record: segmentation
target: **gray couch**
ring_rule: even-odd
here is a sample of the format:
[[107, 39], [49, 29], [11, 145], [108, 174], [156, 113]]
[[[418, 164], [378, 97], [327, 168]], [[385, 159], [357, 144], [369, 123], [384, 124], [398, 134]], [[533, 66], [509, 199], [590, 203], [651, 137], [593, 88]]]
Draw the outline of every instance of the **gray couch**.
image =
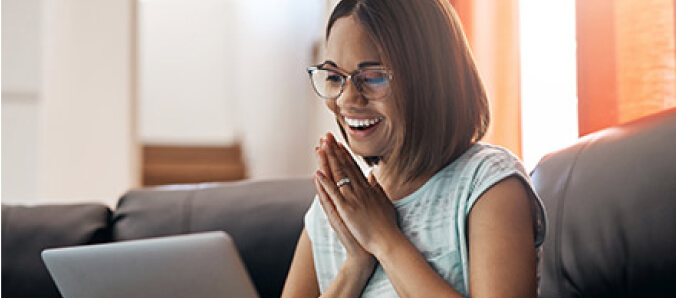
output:
[[98, 243], [217, 230], [227, 231], [233, 238], [256, 287], [262, 297], [279, 297], [303, 224], [303, 215], [309, 207], [315, 192], [310, 179], [288, 179], [282, 180], [251, 181], [172, 186], [133, 190], [123, 196], [113, 212], [104, 205], [92, 204], [85, 205], [25, 206], [2, 206], [2, 297], [61, 297], [40, 258], [40, 252], [45, 248]]
[[[632, 123], [611, 128], [583, 138], [577, 144], [546, 156], [532, 173], [534, 183], [546, 206], [549, 223], [541, 267], [541, 297], [676, 297], [676, 108]], [[277, 180], [190, 185], [132, 190], [121, 198], [115, 211], [99, 205], [37, 206], [2, 206], [2, 297], [60, 297], [40, 259], [40, 251], [46, 248], [107, 242], [212, 230], [223, 230], [232, 234], [261, 297], [277, 297], [280, 293], [302, 225], [303, 216], [315, 193], [310, 179]]]
[[544, 244], [541, 287], [542, 297], [676, 297], [676, 108], [626, 124], [614, 127], [586, 136], [573, 146], [551, 154], [542, 159], [531, 175], [537, 191], [545, 204], [549, 222], [547, 239]]

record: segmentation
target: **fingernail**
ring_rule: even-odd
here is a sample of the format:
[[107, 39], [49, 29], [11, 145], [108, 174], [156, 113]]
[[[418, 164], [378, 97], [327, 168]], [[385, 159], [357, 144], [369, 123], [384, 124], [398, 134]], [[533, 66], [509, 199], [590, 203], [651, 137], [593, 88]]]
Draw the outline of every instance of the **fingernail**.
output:
[[323, 178], [325, 177], [323, 173], [319, 170], [318, 171], [317, 169], [316, 174], [319, 178]]

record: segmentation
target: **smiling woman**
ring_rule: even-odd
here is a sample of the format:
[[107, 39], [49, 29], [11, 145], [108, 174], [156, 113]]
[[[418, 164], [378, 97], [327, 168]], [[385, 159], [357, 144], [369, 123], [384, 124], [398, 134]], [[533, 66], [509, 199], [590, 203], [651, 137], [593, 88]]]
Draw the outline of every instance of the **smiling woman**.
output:
[[[489, 120], [487, 98], [459, 21], [452, 7], [444, 0], [344, 0], [337, 5], [328, 22], [325, 61], [308, 69], [311, 82], [317, 94], [333, 114], [348, 145], [340, 144], [330, 132], [315, 149], [319, 163], [315, 178], [317, 197], [305, 216], [305, 229], [300, 238], [284, 291], [284, 297], [400, 297], [453, 297], [468, 296], [535, 297], [537, 289], [536, 274], [536, 254], [544, 238], [544, 211], [520, 161], [506, 149], [479, 142], [486, 131]], [[365, 176], [347, 150], [348, 146], [354, 154], [364, 158], [372, 168]]]
[[[487, 129], [489, 120], [487, 102], [484, 89], [480, 81], [459, 23], [449, 27], [438, 23], [420, 23], [418, 27], [397, 26], [389, 23], [398, 20], [449, 19], [454, 12], [440, 8], [434, 9], [420, 9], [414, 17], [404, 10], [390, 9], [384, 6], [371, 9], [387, 10], [393, 14], [391, 19], [384, 18], [376, 19], [377, 14], [362, 17], [366, 26], [358, 25], [356, 18], [345, 18], [346, 22], [337, 22], [338, 18], [329, 20], [327, 35], [327, 56], [342, 62], [342, 67], [354, 67], [363, 74], [375, 74], [380, 78], [386, 79], [377, 87], [380, 93], [372, 94], [374, 84], [364, 83], [360, 76], [352, 81], [359, 94], [372, 101], [374, 106], [391, 116], [387, 118], [370, 115], [362, 115], [359, 106], [350, 101], [355, 95], [348, 90], [341, 100], [346, 106], [338, 120], [351, 121], [384, 119], [385, 125], [379, 125], [389, 130], [392, 143], [402, 148], [400, 152], [392, 151], [391, 166], [403, 173], [430, 174], [437, 170], [435, 165], [447, 163], [468, 148], [472, 142], [481, 139]], [[385, 156], [382, 151], [375, 155], [362, 154], [358, 138], [364, 134], [355, 134], [349, 125], [340, 125], [341, 131], [356, 154], [364, 156], [369, 164]], [[337, 68], [336, 62], [328, 60], [318, 68], [336, 72]], [[341, 97], [326, 104], [335, 113]], [[346, 15], [350, 11], [340, 11], [348, 6], [339, 5], [333, 15]], [[341, 83], [340, 93], [351, 86], [345, 85], [345, 76]], [[396, 130], [390, 128], [397, 120], [402, 127]], [[344, 49], [340, 46], [346, 43], [359, 46]], [[429, 100], [401, 100], [404, 98], [426, 98]], [[420, 143], [431, 144], [425, 148], [415, 145]], [[402, 41], [408, 43], [409, 47], [400, 47]], [[312, 79], [316, 90], [318, 79]], [[434, 3], [421, 3], [432, 8]], [[393, 99], [384, 100], [390, 93]], [[331, 31], [344, 33], [330, 35]], [[403, 176], [407, 181], [413, 176]], [[476, 113], [467, 111], [475, 108]], [[452, 97], [455, 101], [446, 101]]]

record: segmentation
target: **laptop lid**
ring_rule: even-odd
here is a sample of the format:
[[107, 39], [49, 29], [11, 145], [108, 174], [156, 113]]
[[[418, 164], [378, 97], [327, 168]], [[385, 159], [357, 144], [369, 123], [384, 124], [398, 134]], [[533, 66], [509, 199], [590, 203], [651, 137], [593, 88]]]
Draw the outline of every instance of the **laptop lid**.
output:
[[42, 257], [61, 294], [66, 298], [84, 298], [99, 297], [103, 298], [136, 297], [152, 298], [179, 297], [235, 297], [252, 298], [258, 296], [231, 237], [223, 231], [127, 241], [105, 244], [43, 250]]

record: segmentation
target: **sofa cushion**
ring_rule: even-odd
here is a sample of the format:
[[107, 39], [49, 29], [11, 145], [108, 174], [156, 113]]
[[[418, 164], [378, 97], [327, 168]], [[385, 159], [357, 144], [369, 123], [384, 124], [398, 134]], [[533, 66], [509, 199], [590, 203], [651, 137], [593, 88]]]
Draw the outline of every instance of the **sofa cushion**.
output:
[[261, 297], [279, 297], [303, 226], [303, 217], [314, 196], [314, 188], [310, 179], [287, 179], [283, 180], [250, 181], [159, 187], [129, 191], [120, 201], [114, 215], [114, 240], [126, 240], [206, 231], [221, 230], [230, 234], [238, 247], [248, 271]]
[[547, 156], [541, 161], [532, 174], [534, 184], [547, 210], [549, 232], [543, 247], [541, 290], [542, 297], [676, 297], [676, 204], [676, 108], [665, 112], [623, 125], [607, 129], [581, 139], [576, 145]]
[[85, 205], [60, 205], [20, 206], [2, 205], [2, 297], [61, 297], [58, 291], [41, 259], [42, 250], [49, 248], [108, 242], [110, 238], [109, 222], [111, 217], [111, 212], [107, 206], [96, 204]]

